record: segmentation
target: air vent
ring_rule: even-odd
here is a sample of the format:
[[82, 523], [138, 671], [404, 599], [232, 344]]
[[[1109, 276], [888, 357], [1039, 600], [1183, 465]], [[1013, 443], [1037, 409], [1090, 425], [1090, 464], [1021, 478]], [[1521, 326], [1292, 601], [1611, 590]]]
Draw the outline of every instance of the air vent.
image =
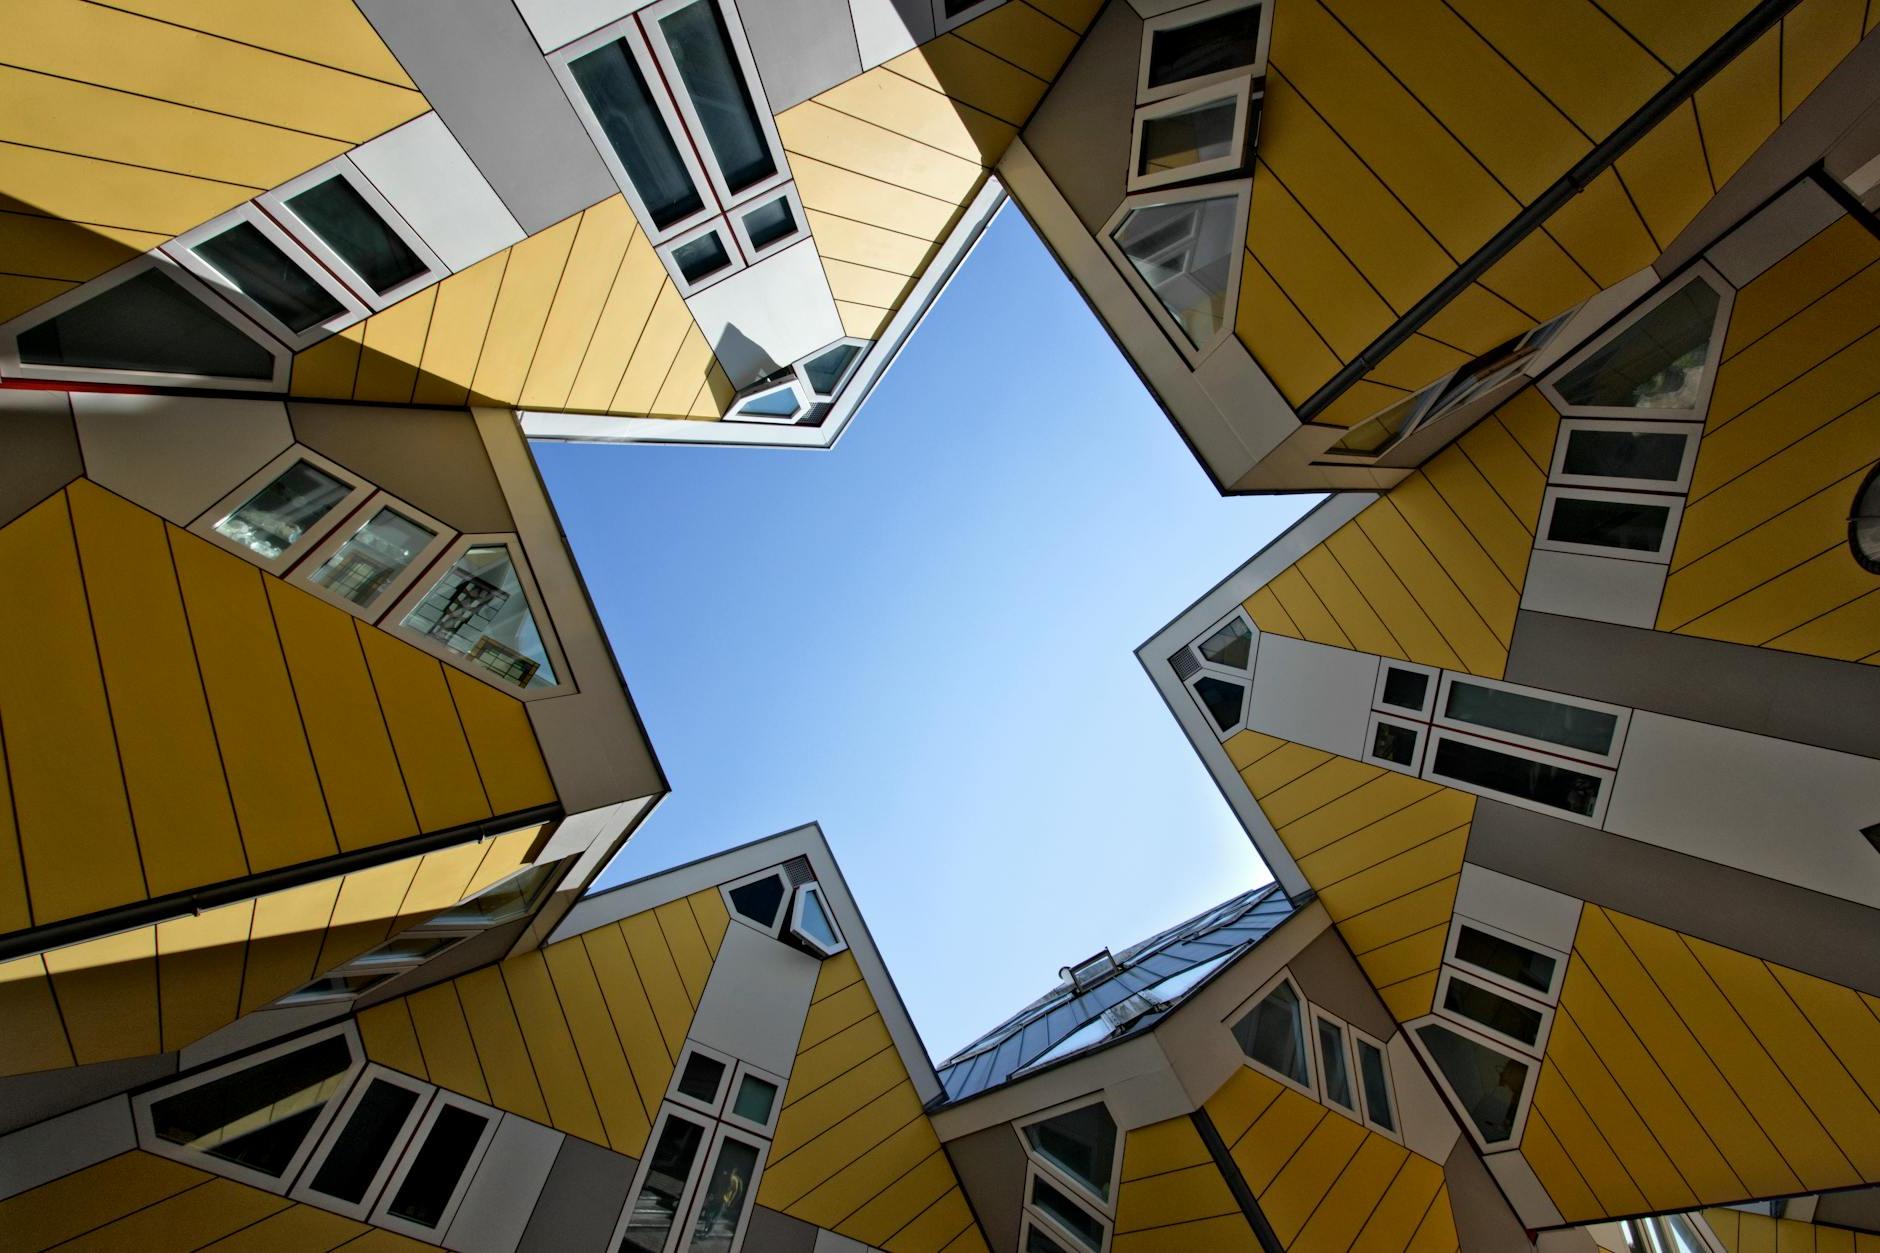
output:
[[816, 881], [816, 875], [807, 856], [798, 856], [785, 863], [783, 870], [792, 888]]
[[1059, 975], [1072, 985], [1074, 993], [1080, 995], [1120, 973], [1122, 968], [1107, 948], [1076, 964], [1062, 968]]
[[1169, 656], [1168, 661], [1179, 680], [1186, 681], [1200, 666], [1190, 647], [1184, 646]]

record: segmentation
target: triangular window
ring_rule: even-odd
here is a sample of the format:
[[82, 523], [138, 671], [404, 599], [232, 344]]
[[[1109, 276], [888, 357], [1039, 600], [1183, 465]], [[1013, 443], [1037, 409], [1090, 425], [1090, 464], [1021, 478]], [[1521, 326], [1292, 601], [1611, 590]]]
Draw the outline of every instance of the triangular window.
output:
[[1300, 1086], [1309, 1088], [1311, 1083], [1307, 1049], [1304, 1003], [1290, 981], [1282, 980], [1245, 1016], [1232, 1027], [1232, 1033], [1247, 1057], [1268, 1070]]
[[1030, 1151], [1107, 1204], [1111, 1197], [1116, 1165], [1117, 1128], [1105, 1105], [1099, 1102], [1027, 1125], [1022, 1130]]
[[524, 689], [553, 687], [559, 681], [511, 551], [507, 544], [473, 544], [462, 552], [403, 619], [402, 626], [442, 645], [447, 650], [502, 682]]
[[232, 324], [183, 283], [153, 264], [64, 308], [17, 333], [17, 350], [23, 371], [41, 376], [88, 377], [74, 372], [245, 380], [266, 385], [275, 379], [277, 364], [276, 353]]
[[1714, 337], [1720, 300], [1719, 292], [1703, 279], [1694, 278], [1590, 353], [1559, 380], [1555, 388], [1566, 405], [1577, 408], [1694, 411], [1702, 404], [1709, 372], [1714, 369]]

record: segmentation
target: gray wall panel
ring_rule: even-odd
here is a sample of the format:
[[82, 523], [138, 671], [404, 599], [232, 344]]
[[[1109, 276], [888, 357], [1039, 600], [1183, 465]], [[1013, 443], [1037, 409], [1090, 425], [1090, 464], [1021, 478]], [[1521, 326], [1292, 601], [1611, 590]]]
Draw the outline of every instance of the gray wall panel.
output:
[[860, 73], [862, 66], [848, 0], [739, 0], [737, 5], [771, 109], [778, 113]]
[[1027, 1157], [1010, 1125], [999, 1124], [946, 1143], [945, 1150], [990, 1244], [995, 1253], [1017, 1248]]
[[1288, 963], [1306, 998], [1380, 1040], [1388, 1040], [1397, 1028], [1394, 1020], [1335, 928], [1328, 928]]
[[1120, 204], [1125, 192], [1140, 47], [1142, 21], [1126, 3], [1111, 3], [1105, 8], [1032, 117], [1021, 137], [1084, 225], [1094, 236]]
[[1459, 1140], [1443, 1166], [1460, 1248], [1466, 1250], [1516, 1250], [1529, 1247], [1525, 1230], [1471, 1143], [1465, 1138]]
[[0, 527], [9, 523], [85, 473], [67, 394], [55, 391], [8, 390], [0, 393], [0, 422], [5, 424], [4, 442], [0, 442]]
[[1816, 1203], [1815, 1222], [1851, 1228], [1865, 1232], [1880, 1233], [1880, 1188], [1870, 1187], [1822, 1195]]
[[814, 1253], [818, 1235], [818, 1227], [769, 1208], [758, 1206], [753, 1209], [743, 1247], [753, 1253]]
[[0, 1134], [16, 1130], [130, 1089], [155, 1082], [177, 1073], [179, 1055], [172, 1052], [0, 1078]]
[[465, 410], [428, 410], [301, 402], [289, 402], [288, 410], [296, 439], [458, 530], [465, 533], [514, 531], [515, 524], [473, 418]]
[[564, 1250], [605, 1249], [621, 1211], [637, 1164], [636, 1160], [571, 1135], [565, 1139], [536, 1202], [532, 1215], [517, 1247], [517, 1253], [560, 1253]]
[[520, 225], [530, 235], [616, 193], [618, 189], [511, 0], [360, 0], [360, 7]]

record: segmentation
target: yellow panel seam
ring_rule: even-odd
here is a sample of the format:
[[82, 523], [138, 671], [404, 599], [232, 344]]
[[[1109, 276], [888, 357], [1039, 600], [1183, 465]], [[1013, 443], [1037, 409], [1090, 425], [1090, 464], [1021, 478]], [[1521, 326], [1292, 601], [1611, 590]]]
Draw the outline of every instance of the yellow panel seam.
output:
[[[581, 1075], [602, 1136], [601, 1143], [608, 1144], [605, 1119], [601, 1115], [601, 1107], [591, 1077], [587, 1074], [585, 1061], [582, 1057], [552, 972], [544, 957], [541, 969], [555, 1002], [562, 1028], [567, 1035], [570, 1049], [575, 1055], [576, 1067]], [[539, 1076], [543, 1069], [533, 1056], [527, 1032], [521, 1030], [518, 1013], [518, 1028], [522, 1038], [525, 1054], [530, 1060], [531, 1069], [536, 1072], [538, 1089], [542, 1088]], [[508, 991], [506, 973], [503, 974], [505, 993], [513, 1005], [513, 995]], [[499, 972], [504, 972], [510, 963], [505, 961], [496, 964]], [[545, 1088], [542, 1092], [544, 1108], [549, 1108]]]
[[[1393, 859], [1410, 853], [1453, 835], [1457, 832], [1468, 829], [1472, 824], [1472, 819], [1463, 822], [1457, 826], [1432, 837], [1393, 851], [1387, 855], [1359, 868], [1340, 878], [1328, 881], [1320, 885], [1315, 885], [1315, 889], [1321, 892], [1327, 889], [1334, 887], [1360, 875], [1368, 872]], [[1448, 875], [1441, 875], [1438, 879], [1432, 880], [1419, 886], [1418, 890], [1448, 877]], [[1352, 836], [1346, 836], [1324, 848], [1330, 848], [1346, 839], [1352, 838]], [[1314, 852], [1324, 851], [1323, 848]], [[1308, 858], [1314, 854], [1307, 854]], [[1358, 831], [1351, 834], [1356, 835]], [[1387, 818], [1393, 815], [1386, 815]]]
[[479, 781], [479, 787], [483, 794], [486, 811], [492, 815], [497, 812], [489, 793], [486, 781], [483, 776], [483, 767], [475, 748], [458, 703], [447, 673], [444, 677], [444, 687], [460, 732], [463, 736], [466, 748]]
[[[1720, 362], [1720, 370], [1748, 350], [1761, 342], [1844, 287], [1858, 279], [1869, 270], [1880, 264], [1880, 260], [1870, 262], [1854, 271], [1831, 287], [1820, 293], [1754, 338], [1740, 345]], [[1743, 289], [1745, 295], [1756, 285], [1753, 281], [1750, 286]], [[1726, 422], [1715, 429], [1721, 429]]]
[[1333, 359], [1344, 365], [1345, 360], [1322, 335], [1287, 291], [1264, 265], [1250, 247], [1245, 249], [1244, 262], [1250, 262], [1259, 268], [1294, 313]]
[[[620, 258], [609, 281], [608, 288], [600, 303], [599, 308], [570, 378], [568, 390], [563, 395], [561, 405], [565, 409], [594, 345], [600, 326], [621, 277], [634, 244], [642, 235], [636, 218], [633, 222]], [[615, 379], [614, 391], [608, 392], [609, 398], [617, 391], [619, 379]], [[637, 347], [638, 337], [637, 333], [634, 341]], [[642, 330], [645, 324], [644, 319], [641, 324]], [[574, 252], [571, 244], [570, 255]], [[647, 314], [650, 319], [650, 306]], [[655, 303], [658, 297], [655, 291]]]
[[482, 1061], [479, 1047], [466, 1010], [462, 1003], [459, 985], [461, 979], [453, 978], [447, 985], [456, 1004], [459, 1018], [463, 1025], [465, 1036], [471, 1045], [472, 1056], [476, 1063], [483, 1091], [490, 1095], [491, 1103], [494, 1104], [494, 1090], [490, 1082], [489, 1075]]
[[[631, 1081], [631, 1097], [650, 1127], [655, 1111], [647, 1111], [640, 1087], [640, 1077], [634, 1072], [634, 1066], [623, 1039], [619, 1036], [619, 1028], [593, 965], [591, 953], [585, 943], [580, 943], [577, 949], [594, 982], [608, 1029], [612, 1034], [620, 1051], [623, 1063]], [[663, 1032], [653, 1033], [661, 1036], [663, 1049]]]
[[[839, 1231], [842, 1225], [851, 1220], [854, 1216], [937, 1156], [944, 1156], [944, 1149], [938, 1146], [934, 1150], [881, 1186], [873, 1193], [842, 1215], [840, 1219], [828, 1224], [828, 1229]], [[865, 1152], [832, 1175], [817, 1188], [833, 1181], [851, 1168], [861, 1164], [868, 1154]], [[889, 1139], [925, 1117], [924, 1111], [895, 1129]]]
[[[884, 1248], [904, 1231], [911, 1227], [929, 1212], [959, 1190], [957, 1184], [950, 1187], [926, 1206], [917, 1214], [910, 1218], [892, 1233], [883, 1243]], [[957, 1231], [948, 1241], [957, 1237]], [[945, 1249], [944, 1243], [937, 1247]], [[968, 1225], [971, 1225], [970, 1214]]]
[[101, 0], [86, 0], [86, 2], [172, 27], [187, 30], [228, 43], [250, 48], [269, 54], [315, 66], [352, 77], [381, 84], [412, 95], [423, 96], [411, 86], [310, 58], [238, 39], [220, 33], [191, 26], [168, 19], [155, 17], [145, 13], [124, 9]]
[[[1653, 1120], [1647, 1118], [1637, 1106], [1631, 1094], [1612, 1071], [1598, 1051], [1592, 1036], [1586, 1029], [1582, 1028], [1563, 1000], [1557, 1009], [1557, 1022], [1563, 1020], [1569, 1023], [1584, 1043], [1592, 1064], [1600, 1069], [1645, 1130], [1652, 1142], [1656, 1146], [1686, 1190], [1694, 1197], [1702, 1199], [1702, 1192], [1685, 1173], [1672, 1151], [1659, 1137]], [[1667, 1082], [1667, 1086], [1680, 1105], [1684, 1104], [1674, 1088]], [[1734, 1178], [1735, 1172], [1719, 1151], [1718, 1155]], [[1716, 1146], [1705, 1130], [1704, 1134], [1707, 1142], [1711, 1143], [1714, 1151]], [[1597, 980], [1588, 969], [1585, 974], [1597, 985]], [[1611, 1004], [1611, 996], [1605, 993], [1603, 985], [1599, 985], [1602, 993]], [[1558, 1072], [1560, 1063], [1552, 1062]], [[1643, 1196], [1645, 1191], [1641, 1186], [1640, 1191]], [[1565, 1076], [1563, 1072], [1560, 1077], [1565, 1081]], [[1693, 1122], [1698, 1121], [1692, 1113]], [[1569, 1090], [1573, 1090], [1571, 1084], [1568, 1084]], [[1686, 1104], [1685, 1108], [1689, 1113], [1689, 1108]], [[1702, 1131], [1702, 1124], [1698, 1124]]]
[[1580, 1098], [1558, 1063], [1545, 1059], [1543, 1064], [1551, 1067], [1555, 1079], [1567, 1094], [1586, 1114], [1589, 1124], [1626, 1180], [1648, 1208], [1653, 1208], [1653, 1203], [1646, 1190], [1639, 1182], [1611, 1141], [1600, 1122], [1586, 1101]]
[[[1363, 584], [1345, 567], [1329, 544], [1322, 544], [1317, 547], [1341, 572], [1397, 650], [1399, 656], [1408, 659], [1408, 651], [1389, 626], [1383, 614], [1366, 593]], [[1302, 573], [1310, 584], [1311, 576], [1302, 568]]]
[[[786, 1093], [786, 1100], [783, 1109], [786, 1111], [806, 1097], [821, 1091], [856, 1070], [886, 1053], [893, 1051], [894, 1046], [891, 1040], [886, 1045], [813, 1087], [793, 1095]], [[840, 1031], [810, 1047], [815, 1048], [842, 1033]], [[867, 1021], [867, 1017], [841, 1030], [846, 1031]], [[876, 1018], [880, 1015], [869, 1015]]]

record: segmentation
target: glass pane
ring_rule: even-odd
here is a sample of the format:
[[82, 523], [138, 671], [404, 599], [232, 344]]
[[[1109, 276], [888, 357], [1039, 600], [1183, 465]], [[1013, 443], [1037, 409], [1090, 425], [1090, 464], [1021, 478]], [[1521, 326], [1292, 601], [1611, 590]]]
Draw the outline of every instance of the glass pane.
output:
[[362, 1200], [374, 1176], [389, 1154], [405, 1120], [417, 1103], [419, 1094], [404, 1086], [374, 1078], [369, 1085], [310, 1184], [313, 1191], [354, 1205]]
[[1678, 479], [1688, 438], [1684, 434], [1673, 433], [1582, 428], [1570, 430], [1562, 468], [1564, 473], [1573, 475], [1674, 482]]
[[1175, 171], [1197, 164], [1229, 157], [1233, 151], [1239, 107], [1236, 99], [1228, 98], [1198, 104], [1187, 109], [1144, 120], [1141, 130], [1136, 174], [1147, 175]]
[[304, 461], [298, 462], [215, 525], [214, 530], [271, 560], [284, 554], [314, 525], [345, 498], [352, 486]]
[[1850, 520], [1849, 537], [1857, 562], [1869, 571], [1880, 573], [1880, 469], [1870, 473], [1856, 497]]
[[1244, 671], [1249, 664], [1253, 634], [1241, 619], [1234, 618], [1200, 644], [1200, 651], [1208, 661]]
[[392, 1215], [423, 1227], [437, 1227], [489, 1121], [486, 1116], [454, 1105], [444, 1106], [431, 1126], [388, 1210]]
[[690, 283], [697, 283], [729, 265], [729, 255], [718, 232], [714, 230], [674, 248], [671, 254], [683, 277]]
[[1426, 398], [1426, 389], [1400, 400], [1374, 416], [1354, 426], [1328, 448], [1328, 452], [1358, 455], [1373, 455], [1381, 452], [1398, 438]]
[[1026, 1065], [1039, 1065], [1071, 1054], [1108, 1037], [1113, 1031], [1111, 1024], [1105, 1019], [1098, 1017], [1087, 1022], [1069, 1035], [1031, 1061]]
[[1413, 711], [1421, 711], [1427, 698], [1430, 675], [1388, 666], [1382, 697], [1384, 704]]
[[1459, 927], [1455, 955], [1457, 960], [1546, 994], [1551, 987], [1557, 965], [1555, 959], [1521, 945], [1464, 924]]
[[1024, 1253], [1068, 1253], [1062, 1245], [1042, 1232], [1036, 1223], [1028, 1224]]
[[1235, 222], [1239, 200], [1230, 196], [1131, 210], [1112, 236], [1137, 273], [1172, 317], [1193, 348], [1215, 337], [1228, 323], [1227, 294], [1233, 270]]
[[790, 201], [785, 197], [780, 197], [742, 215], [744, 227], [754, 249], [761, 250], [796, 233], [797, 225]]
[[1436, 749], [1433, 772], [1493, 791], [1519, 797], [1583, 816], [1591, 816], [1597, 805], [1602, 779], [1564, 766], [1548, 764], [1449, 738], [1441, 738]]
[[1233, 1027], [1233, 1034], [1248, 1057], [1302, 1085], [1308, 1082], [1303, 1006], [1289, 983], [1282, 982], [1258, 1005]]
[[1032, 1150], [1090, 1190], [1099, 1199], [1106, 1200], [1111, 1196], [1117, 1133], [1116, 1126], [1105, 1105], [1098, 1102], [1025, 1127], [1024, 1132]]
[[1439, 1024], [1426, 1024], [1416, 1030], [1467, 1114], [1490, 1145], [1511, 1138], [1520, 1098], [1529, 1076], [1528, 1064], [1482, 1045]]
[[1138, 995], [1156, 1004], [1170, 1004], [1204, 981], [1223, 964], [1238, 954], [1233, 951], [1207, 960], [1146, 987]]
[[828, 951], [840, 947], [841, 940], [829, 916], [819, 890], [808, 890], [800, 894], [794, 928], [800, 935]]
[[1361, 1084], [1363, 1089], [1367, 1119], [1372, 1123], [1387, 1131], [1395, 1131], [1394, 1119], [1391, 1112], [1390, 1093], [1384, 1056], [1378, 1048], [1364, 1040], [1355, 1040], [1357, 1049]]
[[499, 544], [469, 547], [405, 617], [402, 625], [438, 641], [499, 678], [518, 687], [550, 687], [558, 681], [507, 546]]
[[1371, 750], [1373, 757], [1407, 767], [1414, 766], [1419, 732], [1412, 729], [1380, 721], [1376, 726]]
[[634, 57], [625, 42], [617, 40], [571, 61], [569, 69], [657, 228], [661, 230], [704, 209], [703, 202]]
[[481, 927], [493, 926], [519, 918], [531, 911], [563, 862], [557, 861], [534, 866], [495, 885], [443, 914], [434, 916], [430, 921], [433, 925], [451, 925]]
[[22, 364], [267, 380], [273, 376], [274, 358], [267, 350], [234, 327], [174, 280], [153, 267], [18, 334], [17, 344]]
[[1561, 379], [1557, 389], [1569, 405], [1582, 406], [1666, 409], [1691, 409], [1695, 407], [1705, 377], [1711, 332], [1719, 301], [1717, 293], [1704, 281], [1692, 281], [1616, 336]]
[[862, 346], [857, 344], [840, 344], [810, 359], [804, 366], [804, 371], [813, 390], [822, 395], [831, 395], [841, 382], [852, 364], [862, 351]]
[[1048, 1215], [1090, 1250], [1097, 1250], [1102, 1247], [1104, 1228], [1097, 1220], [1041, 1176], [1034, 1176], [1032, 1183], [1031, 1202], [1034, 1207]]
[[1151, 40], [1148, 79], [1149, 87], [1160, 87], [1198, 77], [1252, 65], [1256, 55], [1260, 8], [1256, 5], [1153, 33]]
[[1196, 693], [1220, 730], [1225, 731], [1239, 721], [1241, 708], [1246, 691], [1242, 685], [1209, 675], [1196, 680], [1194, 686]]
[[1669, 519], [1669, 506], [1642, 501], [1595, 500], [1562, 495], [1556, 499], [1548, 528], [1549, 540], [1653, 553], [1661, 548]]
[[787, 890], [786, 885], [781, 875], [772, 875], [731, 889], [729, 895], [733, 908], [742, 915], [767, 927], [774, 925]]
[[457, 944], [462, 937], [432, 935], [419, 933], [396, 938], [353, 961], [354, 965], [367, 965], [375, 963], [404, 963], [424, 961]]
[[372, 519], [360, 528], [311, 575], [311, 581], [364, 608], [371, 605], [387, 585], [399, 576], [435, 536], [434, 532], [390, 508], [381, 508]]
[[1348, 1109], [1356, 1109], [1344, 1046], [1344, 1034], [1342, 1028], [1336, 1024], [1322, 1018], [1317, 1020], [1319, 1052], [1324, 1071], [1325, 1095], [1333, 1103]]
[[784, 386], [755, 396], [738, 404], [737, 412], [762, 416], [789, 417], [794, 416], [802, 406], [794, 386]]
[[329, 1037], [153, 1102], [149, 1110], [154, 1133], [162, 1140], [278, 1178], [286, 1169], [327, 1103], [339, 1093], [352, 1060], [351, 1048], [343, 1037]]
[[373, 290], [381, 295], [428, 272], [428, 267], [346, 177], [336, 176], [289, 198], [286, 202], [296, 215]]
[[776, 165], [760, 125], [756, 108], [737, 61], [721, 14], [713, 0], [700, 0], [659, 20], [682, 86], [691, 100], [709, 146], [730, 191], [735, 194], [775, 174]]
[[733, 1102], [732, 1113], [754, 1124], [767, 1125], [774, 1107], [778, 1090], [775, 1084], [746, 1073], [740, 1080], [739, 1089]]
[[677, 1086], [677, 1092], [693, 1099], [712, 1105], [716, 1105], [726, 1070], [725, 1063], [694, 1050], [688, 1057]]
[[375, 986], [398, 977], [403, 971], [381, 971], [376, 973], [359, 972], [324, 976], [281, 998], [281, 1003], [288, 1004], [326, 1000], [355, 998]]
[[624, 1253], [661, 1253], [677, 1217], [677, 1209], [704, 1138], [703, 1128], [689, 1121], [668, 1117], [652, 1155], [645, 1180], [632, 1205], [620, 1249]]
[[1538, 1040], [1542, 1019], [1541, 1012], [1466, 981], [1451, 977], [1445, 993], [1444, 1008], [1490, 1028], [1500, 1034], [1531, 1044]]
[[1593, 754], [1609, 753], [1618, 727], [1616, 715], [1458, 680], [1451, 683], [1443, 711], [1451, 719], [1544, 741]]
[[755, 1172], [758, 1150], [754, 1145], [727, 1137], [722, 1142], [702, 1194], [701, 1203], [688, 1247], [689, 1253], [728, 1253], [743, 1215], [749, 1204], [751, 1181]]
[[263, 309], [294, 332], [304, 332], [346, 312], [344, 306], [250, 222], [243, 222], [193, 247], [192, 251]]

